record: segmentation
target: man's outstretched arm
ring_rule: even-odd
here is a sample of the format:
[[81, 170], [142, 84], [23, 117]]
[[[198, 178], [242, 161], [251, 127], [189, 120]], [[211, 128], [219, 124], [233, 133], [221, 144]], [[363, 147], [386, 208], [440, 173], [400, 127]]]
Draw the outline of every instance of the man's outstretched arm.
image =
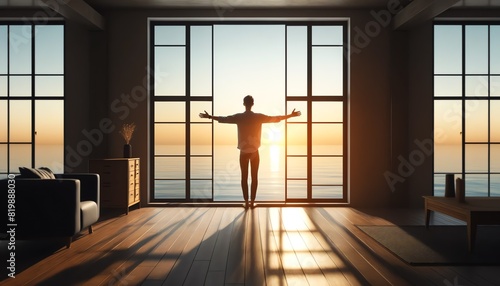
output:
[[204, 113], [199, 113], [199, 117], [202, 118], [212, 119], [218, 121], [222, 123], [234, 123], [228, 119], [232, 117], [213, 116], [209, 114], [207, 113], [209, 112], [204, 111]]
[[299, 111], [295, 111], [295, 109], [293, 109], [293, 110], [290, 114], [279, 116], [273, 116], [270, 118], [274, 119], [273, 122], [278, 122], [292, 117], [296, 117], [301, 115], [301, 112]]

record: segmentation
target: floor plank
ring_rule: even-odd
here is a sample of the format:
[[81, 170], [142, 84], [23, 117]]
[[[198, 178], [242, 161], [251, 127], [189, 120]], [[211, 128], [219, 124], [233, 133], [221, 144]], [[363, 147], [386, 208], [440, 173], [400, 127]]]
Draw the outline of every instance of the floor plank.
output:
[[[405, 263], [360, 230], [356, 225], [422, 225], [424, 221], [424, 211], [412, 209], [357, 209], [345, 207], [260, 207], [246, 210], [241, 207], [171, 207], [167, 208], [143, 208], [131, 211], [128, 215], [106, 215], [95, 225], [93, 235], [83, 232], [76, 237], [71, 248], [65, 249], [63, 240], [18, 241], [16, 279], [9, 279], [5, 268], [1, 270], [0, 284], [5, 285], [276, 285], [452, 285], [500, 285], [499, 266], [412, 266]], [[437, 214], [431, 217], [431, 225], [462, 225], [459, 221]], [[8, 255], [6, 241], [0, 241], [0, 257]]]

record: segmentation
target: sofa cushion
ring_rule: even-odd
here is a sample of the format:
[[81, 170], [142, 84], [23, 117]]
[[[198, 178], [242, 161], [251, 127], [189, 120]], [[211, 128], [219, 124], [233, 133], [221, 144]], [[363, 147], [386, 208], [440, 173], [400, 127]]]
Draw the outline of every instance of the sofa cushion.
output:
[[96, 222], [99, 218], [99, 210], [97, 205], [96, 202], [92, 201], [81, 201], [80, 205], [81, 215], [81, 227], [82, 229], [87, 227], [91, 225]]
[[51, 170], [47, 168], [43, 168], [37, 169], [26, 167], [19, 167], [19, 170], [23, 178], [28, 178], [49, 179], [55, 179], [55, 175], [54, 174]]
[[54, 173], [53, 174], [52, 170], [47, 167], [42, 167], [37, 170], [42, 173], [47, 177], [50, 179], [56, 179], [56, 177]]

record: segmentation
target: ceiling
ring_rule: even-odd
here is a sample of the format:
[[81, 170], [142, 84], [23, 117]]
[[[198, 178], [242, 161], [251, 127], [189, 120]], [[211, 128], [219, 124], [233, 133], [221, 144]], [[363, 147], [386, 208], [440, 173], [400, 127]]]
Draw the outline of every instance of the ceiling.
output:
[[[362, 8], [387, 7], [388, 3], [400, 3], [404, 6], [413, 0], [84, 0], [89, 4], [95, 8], [138, 8], [142, 7], [151, 8], [207, 8], [222, 7], [245, 8], [338, 8]], [[500, 8], [500, 0], [461, 0], [453, 6], [456, 8]]]
[[500, 9], [500, 0], [0, 0], [0, 8], [33, 8], [48, 7], [56, 11], [64, 17], [86, 25], [93, 29], [104, 30], [106, 19], [100, 13], [106, 10], [113, 9], [167, 9], [171, 8], [194, 9], [277, 9], [289, 8], [302, 9], [306, 8], [319, 9], [393, 9], [401, 6], [405, 8], [397, 13], [393, 21], [393, 29], [407, 29], [436, 16], [449, 9], [472, 9], [477, 8]]
[[[400, 3], [404, 6], [413, 0], [83, 0], [97, 10], [103, 9], [124, 8], [219, 8], [223, 7], [240, 8], [346, 8], [351, 9], [364, 8], [387, 7], [388, 3]], [[452, 8], [500, 8], [500, 0], [459, 0]], [[0, 0], [0, 7], [21, 8], [40, 6], [41, 0]], [[61, 0], [66, 3], [69, 0]], [[53, 1], [58, 3], [58, 0]]]

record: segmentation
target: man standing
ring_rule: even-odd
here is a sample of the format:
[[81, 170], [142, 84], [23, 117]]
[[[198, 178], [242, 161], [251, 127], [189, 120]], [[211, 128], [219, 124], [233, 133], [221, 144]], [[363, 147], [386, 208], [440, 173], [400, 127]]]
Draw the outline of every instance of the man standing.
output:
[[261, 131], [263, 123], [269, 123], [278, 122], [282, 120], [301, 115], [300, 111], [293, 110], [291, 114], [280, 116], [270, 116], [250, 111], [254, 104], [254, 100], [252, 96], [248, 95], [244, 97], [243, 104], [245, 107], [245, 112], [232, 115], [227, 117], [210, 115], [206, 112], [198, 114], [202, 118], [214, 119], [220, 123], [230, 123], [237, 124], [238, 132], [238, 148], [240, 152], [241, 184], [243, 195], [245, 202], [245, 208], [249, 207], [248, 194], [248, 175], [249, 163], [251, 168], [251, 206], [254, 207], [258, 183], [258, 171], [260, 159], [258, 149], [261, 144]]

